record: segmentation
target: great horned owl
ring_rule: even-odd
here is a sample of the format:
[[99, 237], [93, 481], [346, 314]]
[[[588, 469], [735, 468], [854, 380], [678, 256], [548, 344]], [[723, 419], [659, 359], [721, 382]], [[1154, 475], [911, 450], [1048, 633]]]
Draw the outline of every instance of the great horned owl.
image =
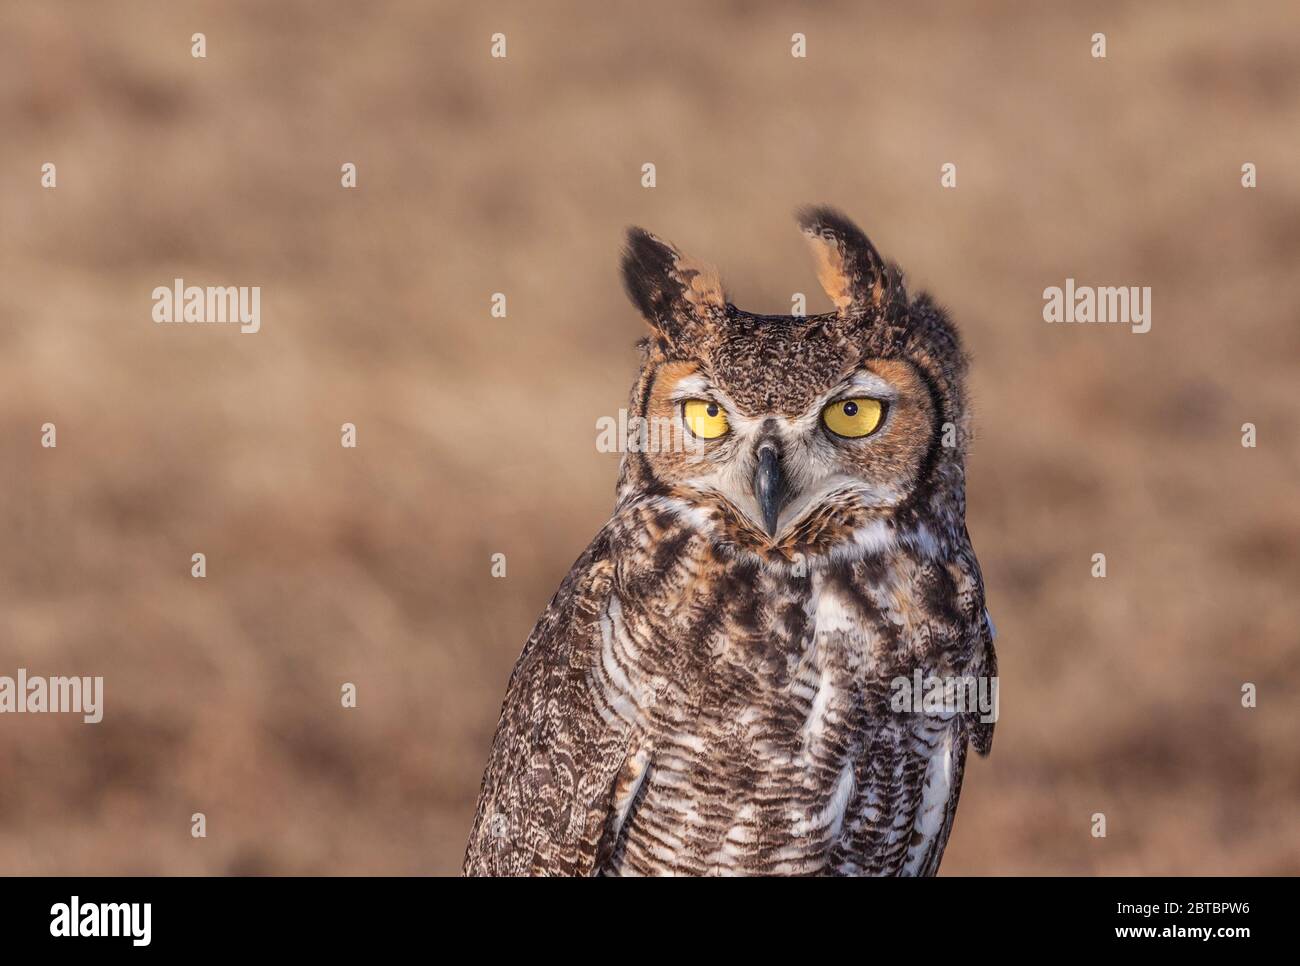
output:
[[629, 408], [641, 437], [622, 458], [615, 512], [569, 573], [530, 636], [509, 682], [465, 859], [466, 874], [933, 874], [938, 868], [955, 815], [968, 744], [989, 751], [994, 717], [960, 701], [899, 703], [900, 683], [996, 681], [995, 656], [980, 571], [965, 527], [964, 458], [969, 432], [963, 385], [967, 362], [952, 322], [926, 294], [908, 298], [898, 266], [885, 262], [859, 228], [832, 209], [799, 213], [835, 313], [792, 317], [749, 314], [728, 303], [715, 270], [641, 229], [630, 230], [623, 266], [626, 289], [650, 326]]

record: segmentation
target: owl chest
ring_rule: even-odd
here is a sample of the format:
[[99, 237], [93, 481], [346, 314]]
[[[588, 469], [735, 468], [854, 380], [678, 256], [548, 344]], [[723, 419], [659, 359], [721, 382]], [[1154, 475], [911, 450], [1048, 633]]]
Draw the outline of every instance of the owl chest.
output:
[[607, 647], [612, 668], [624, 672], [629, 684], [658, 709], [681, 708], [694, 717], [720, 705], [734, 710], [738, 702], [751, 701], [773, 710], [806, 700], [822, 706], [855, 699], [855, 695], [878, 684], [880, 675], [893, 673], [900, 631], [896, 616], [877, 603], [871, 592], [851, 583], [845, 575], [816, 572], [804, 577], [744, 572], [713, 580], [710, 596], [683, 593], [667, 602], [614, 598], [608, 611]]
[[648, 766], [629, 810], [628, 831], [615, 866], [623, 872], [820, 872], [861, 860], [873, 827], [891, 827], [895, 814], [910, 807], [892, 788], [897, 770], [908, 766], [914, 724], [888, 712], [889, 638], [877, 632], [872, 616], [831, 582], [814, 577], [801, 586], [766, 587], [767, 596], [744, 613], [720, 613], [710, 634], [684, 641], [650, 659], [656, 646], [643, 639], [635, 656], [643, 663], [629, 662], [636, 636], [621, 605], [610, 644], [626, 636], [630, 646], [610, 658], [627, 672], [629, 698], [624, 705]]

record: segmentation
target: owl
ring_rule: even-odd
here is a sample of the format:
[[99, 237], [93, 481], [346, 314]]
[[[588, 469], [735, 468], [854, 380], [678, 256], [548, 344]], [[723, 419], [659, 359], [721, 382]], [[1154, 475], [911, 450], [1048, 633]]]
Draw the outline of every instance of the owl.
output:
[[509, 680], [463, 865], [468, 875], [934, 875], [953, 825], [969, 745], [989, 752], [997, 706], [966, 697], [996, 678], [993, 630], [965, 521], [965, 456], [970, 434], [964, 387], [968, 362], [953, 324], [928, 295], [908, 296], [899, 267], [883, 259], [859, 227], [831, 208], [809, 208], [798, 214], [834, 312], [807, 316], [755, 315], [731, 305], [715, 270], [642, 229], [630, 229], [622, 267], [627, 292], [647, 323], [612, 516], [570, 571], [531, 634]]

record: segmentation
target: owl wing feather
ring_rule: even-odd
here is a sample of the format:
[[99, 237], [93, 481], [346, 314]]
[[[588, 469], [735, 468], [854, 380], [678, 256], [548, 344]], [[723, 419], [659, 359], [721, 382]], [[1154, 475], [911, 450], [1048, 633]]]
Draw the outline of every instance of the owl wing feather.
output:
[[[905, 868], [908, 873], [929, 877], [937, 874], [953, 826], [960, 795], [969, 745], [973, 745], [979, 755], [986, 756], [991, 750], [995, 721], [985, 721], [980, 713], [968, 710], [959, 714], [945, 731], [942, 740], [929, 748], [930, 759], [925, 774], [920, 807], [912, 828], [912, 845]], [[997, 667], [994, 626], [985, 604], [982, 578], [967, 534], [958, 565], [970, 575], [975, 592], [968, 604], [974, 619], [966, 623], [964, 637], [972, 643], [972, 658], [966, 670], [973, 676], [997, 679]], [[927, 800], [934, 802], [935, 810], [939, 812], [937, 827], [925, 807]]]
[[635, 782], [638, 763], [643, 763], [630, 728], [615, 715], [602, 712], [590, 684], [590, 668], [599, 658], [602, 637], [600, 618], [610, 593], [613, 572], [607, 533], [603, 530], [571, 569], [529, 637], [510, 680], [488, 762], [464, 864], [465, 875], [592, 875], [618, 835], [619, 791]]

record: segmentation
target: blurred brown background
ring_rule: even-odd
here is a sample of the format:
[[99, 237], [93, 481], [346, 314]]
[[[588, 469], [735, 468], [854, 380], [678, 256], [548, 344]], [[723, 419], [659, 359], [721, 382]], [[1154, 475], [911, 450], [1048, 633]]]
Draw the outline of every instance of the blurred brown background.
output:
[[[1001, 639], [1002, 718], [992, 757], [972, 764], [944, 873], [1300, 873], [1297, 365], [1300, 346], [1300, 7], [1293, 3], [1095, 5], [1073, 14], [1038, 4], [904, 5], [905, 13], [853, 3], [553, 4], [52, 2], [11, 0], [0, 7], [0, 412], [3, 445], [0, 673], [105, 675], [105, 721], [91, 727], [72, 715], [0, 716], [0, 873], [451, 873], [458, 869], [487, 749], [510, 668], [538, 613], [610, 510], [618, 457], [595, 452], [595, 421], [625, 405], [641, 324], [621, 293], [616, 264], [624, 226], [637, 222], [720, 264], [735, 301], [751, 311], [788, 312], [793, 291], [826, 309], [790, 212], [804, 201], [837, 204], [955, 314], [973, 352], [978, 441], [970, 463], [969, 521]], [[152, 323], [150, 291], [180, 275], [190, 284], [262, 286], [262, 332]], [[1153, 330], [1044, 324], [1042, 290], [1071, 276], [1083, 284], [1152, 286]], [[939, 165], [957, 163], [958, 188], [940, 189]], [[340, 188], [340, 164], [357, 163], [359, 188]], [[1093, 31], [1107, 33], [1108, 59], [1088, 56]], [[358, 684], [359, 708], [340, 708], [342, 682]], [[58, 449], [38, 446], [43, 422], [58, 424]], [[488, 316], [494, 291], [508, 294], [508, 319]], [[339, 447], [342, 422], [358, 425], [358, 449]], [[494, 31], [507, 33], [508, 58], [488, 57]], [[208, 554], [208, 578], [189, 577], [193, 552]], [[808, 59], [790, 57], [792, 32], [808, 35]], [[1259, 685], [1259, 708], [1239, 706], [1245, 681]], [[190, 838], [190, 815], [207, 814], [208, 838]], [[658, 165], [658, 188], [639, 186], [644, 161]], [[39, 187], [45, 161], [57, 164], [58, 189]], [[1107, 814], [1108, 838], [1089, 835], [1092, 813]], [[193, 32], [207, 34], [207, 59], [190, 57]], [[1244, 162], [1258, 165], [1259, 187], [1240, 187]], [[1258, 448], [1239, 445], [1245, 421], [1258, 425]], [[508, 555], [507, 579], [489, 576], [495, 552]], [[1107, 554], [1109, 577], [1089, 576], [1096, 552]]]

